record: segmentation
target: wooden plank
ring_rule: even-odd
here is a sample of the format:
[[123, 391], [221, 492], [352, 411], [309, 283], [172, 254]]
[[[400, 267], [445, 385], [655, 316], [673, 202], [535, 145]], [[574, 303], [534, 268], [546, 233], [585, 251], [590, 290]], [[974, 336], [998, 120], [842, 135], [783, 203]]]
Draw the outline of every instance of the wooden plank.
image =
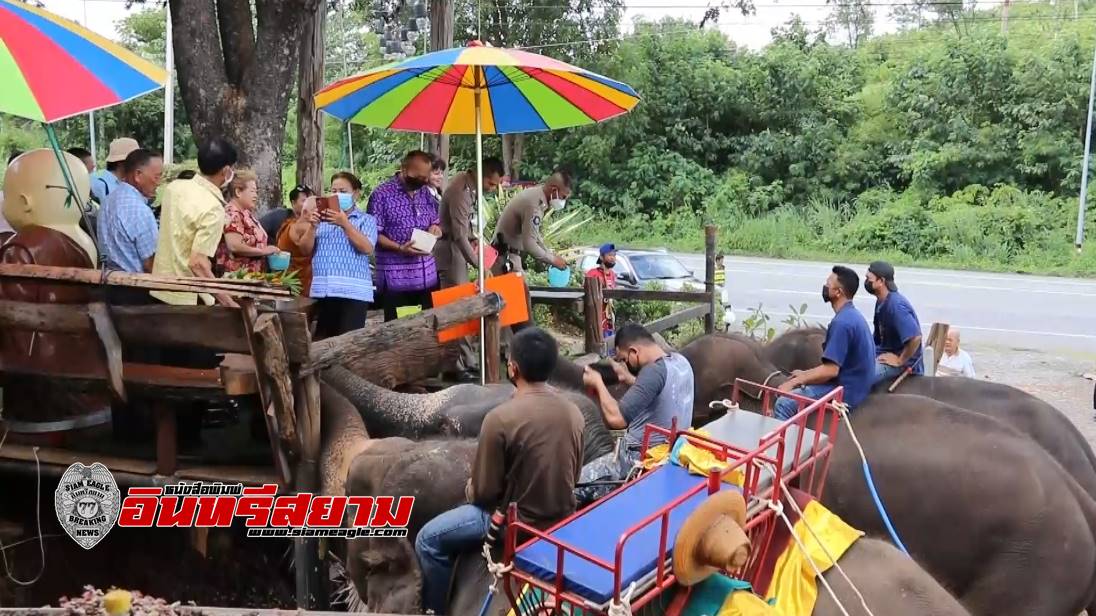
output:
[[584, 294], [581, 290], [577, 291], [555, 291], [539, 290], [537, 291], [530, 291], [530, 299], [533, 304], [564, 306], [570, 307], [582, 302]]
[[501, 379], [500, 352], [501, 335], [498, 314], [484, 317], [484, 334], [483, 338], [484, 350], [484, 371], [483, 378], [485, 384], [499, 383]]
[[111, 387], [118, 399], [124, 403], [127, 399], [122, 374], [123, 359], [121, 342], [114, 327], [112, 319], [106, 304], [99, 302], [88, 304], [88, 311], [99, 339], [104, 348]]
[[[706, 291], [672, 291], [638, 290], [617, 288], [603, 290], [603, 296], [608, 299], [614, 299], [636, 301], [667, 301], [687, 303], [709, 303], [710, 297]], [[584, 289], [573, 288], [531, 287], [530, 292], [532, 298], [540, 298], [539, 303], [569, 303], [573, 301], [580, 301], [584, 295]]]
[[258, 393], [258, 382], [254, 363], [250, 355], [236, 354], [227, 354], [219, 367], [221, 380], [226, 395], [233, 396], [249, 395]]
[[431, 336], [437, 348], [437, 332], [446, 328], [500, 312], [503, 304], [501, 297], [493, 292], [462, 299], [433, 310], [424, 311], [412, 316], [381, 324], [368, 324], [363, 328], [313, 343], [309, 363], [300, 370], [302, 376], [336, 365], [353, 363], [360, 359], [368, 359], [380, 349], [397, 348], [407, 340]]
[[601, 329], [601, 324], [603, 312], [603, 284], [600, 278], [587, 276], [584, 280], [584, 298], [583, 305], [584, 327], [584, 351], [589, 354], [602, 354], [604, 350], [604, 335]]
[[292, 485], [292, 475], [289, 465], [287, 447], [280, 439], [279, 411], [275, 408], [273, 386], [269, 373], [264, 369], [262, 340], [255, 334], [255, 330], [258, 313], [253, 300], [245, 298], [239, 300], [240, 312], [249, 342], [251, 356], [255, 362], [261, 406], [265, 411], [265, 418], [268, 436], [271, 447], [274, 465], [286, 485]]
[[[278, 480], [272, 469], [265, 467], [232, 465], [216, 466], [181, 464], [172, 477], [193, 481], [220, 481], [226, 483], [240, 483], [257, 486], [268, 483], [277, 484]], [[145, 460], [103, 455], [96, 453], [94, 459], [104, 464], [114, 473], [124, 473], [151, 477], [157, 475], [156, 462]], [[45, 447], [39, 447], [37, 453], [38, 460], [44, 466], [55, 466], [62, 472], [77, 461], [86, 461], [90, 453], [68, 449]], [[7, 442], [0, 451], [0, 459], [26, 463], [32, 472], [35, 464], [35, 446]], [[167, 476], [165, 483], [171, 483], [171, 476]]]
[[705, 291], [708, 295], [707, 302], [710, 308], [704, 317], [705, 334], [712, 334], [715, 330], [715, 326], [717, 311], [715, 290], [716, 248], [717, 239], [716, 234], [716, 227], [712, 225], [705, 225]]
[[257, 337], [257, 354], [252, 356], [258, 372], [265, 373], [268, 377], [273, 406], [278, 420], [279, 436], [283, 445], [292, 456], [296, 457], [300, 450], [294, 404], [293, 385], [290, 378], [288, 362], [281, 340], [280, 328], [275, 314], [262, 314], [255, 322], [253, 335]]
[[706, 305], [701, 305], [688, 308], [671, 314], [647, 324], [644, 326], [652, 333], [658, 333], [677, 326], [697, 318], [703, 317], [709, 314], [710, 307]]
[[[124, 345], [195, 346], [226, 353], [247, 353], [251, 350], [237, 310], [221, 306], [185, 306], [152, 305], [148, 306], [111, 306], [110, 310], [120, 340]], [[43, 304], [0, 300], [0, 327], [55, 333], [89, 333], [93, 331], [88, 305], [68, 304]], [[259, 313], [277, 312], [282, 324], [286, 349], [291, 363], [305, 363], [309, 356], [308, 324], [306, 315], [292, 308], [296, 305], [286, 302], [287, 306], [273, 308], [259, 307]], [[300, 310], [311, 309], [305, 303]]]
[[266, 284], [260, 286], [247, 281], [242, 284], [231, 279], [179, 278], [141, 273], [114, 271], [103, 272], [88, 268], [61, 267], [27, 264], [0, 264], [0, 277], [42, 281], [47, 280], [66, 283], [120, 286], [169, 291], [179, 291], [199, 293], [222, 293], [233, 296], [263, 299], [293, 298], [288, 288]]
[[[123, 380], [127, 385], [145, 388], [188, 389], [215, 391], [222, 390], [219, 371], [132, 363], [123, 363]], [[2, 370], [6, 374], [11, 374], [53, 378], [80, 381], [106, 381], [109, 377], [106, 373], [77, 370], [66, 364], [54, 368], [48, 371], [43, 371], [18, 365], [5, 365]]]
[[161, 475], [169, 476], [175, 473], [177, 466], [177, 418], [174, 406], [162, 400], [155, 400], [152, 405], [155, 416], [156, 430], [156, 472]]

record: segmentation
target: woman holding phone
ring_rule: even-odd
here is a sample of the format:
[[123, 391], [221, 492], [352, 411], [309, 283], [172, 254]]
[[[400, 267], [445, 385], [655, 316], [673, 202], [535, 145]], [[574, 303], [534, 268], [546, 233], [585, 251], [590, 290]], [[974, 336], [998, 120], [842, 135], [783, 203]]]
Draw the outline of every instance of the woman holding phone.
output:
[[313, 217], [307, 217], [298, 224], [316, 224], [312, 253], [312, 278], [310, 297], [316, 300], [317, 316], [316, 339], [339, 335], [365, 326], [368, 305], [374, 300], [374, 289], [369, 261], [377, 241], [377, 227], [374, 217], [355, 207], [361, 195], [362, 184], [358, 178], [349, 172], [339, 172], [331, 177], [332, 196], [316, 198], [317, 223]]

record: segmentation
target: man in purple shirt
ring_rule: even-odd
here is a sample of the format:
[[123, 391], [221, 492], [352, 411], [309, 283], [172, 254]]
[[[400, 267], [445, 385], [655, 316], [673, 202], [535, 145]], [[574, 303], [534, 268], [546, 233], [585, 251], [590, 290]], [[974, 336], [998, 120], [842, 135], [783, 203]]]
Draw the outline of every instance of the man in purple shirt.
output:
[[433, 159], [427, 152], [416, 150], [408, 153], [403, 159], [400, 171], [373, 191], [369, 198], [368, 211], [376, 220], [378, 239], [376, 254], [376, 285], [381, 297], [385, 321], [397, 319], [397, 307], [419, 305], [425, 309], [432, 307], [431, 292], [439, 288], [435, 261], [431, 253], [419, 251], [411, 246], [412, 232], [418, 228], [440, 238], [441, 232], [438, 205], [427, 188], [431, 176]]

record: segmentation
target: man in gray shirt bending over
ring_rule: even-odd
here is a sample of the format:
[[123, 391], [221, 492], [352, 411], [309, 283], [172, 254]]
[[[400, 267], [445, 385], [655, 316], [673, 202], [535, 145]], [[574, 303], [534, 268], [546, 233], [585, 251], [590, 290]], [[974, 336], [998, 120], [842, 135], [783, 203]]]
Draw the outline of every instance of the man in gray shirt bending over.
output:
[[[617, 452], [607, 454], [584, 465], [578, 484], [618, 481], [625, 478], [639, 459], [646, 423], [668, 429], [676, 417], [678, 430], [691, 428], [694, 393], [694, 375], [688, 360], [680, 354], [664, 352], [644, 326], [629, 323], [618, 330], [615, 337], [616, 360], [614, 367], [621, 382], [631, 387], [618, 402], [610, 393], [599, 373], [589, 368], [584, 372], [584, 385], [596, 393], [605, 423], [610, 430], [627, 430], [623, 444]], [[614, 488], [613, 484], [578, 487], [575, 493], [581, 504], [600, 498]], [[667, 442], [662, 434], [652, 434], [649, 446]]]

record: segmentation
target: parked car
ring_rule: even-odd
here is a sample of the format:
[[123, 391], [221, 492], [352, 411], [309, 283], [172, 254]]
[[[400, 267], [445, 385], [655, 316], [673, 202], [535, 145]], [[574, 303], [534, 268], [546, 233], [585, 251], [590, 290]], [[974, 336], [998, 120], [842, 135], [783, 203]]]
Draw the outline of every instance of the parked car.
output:
[[[652, 283], [657, 283], [662, 289], [672, 291], [686, 291], [690, 287], [694, 290], [704, 290], [704, 282], [699, 279], [674, 256], [665, 251], [657, 250], [617, 249], [614, 271], [617, 276], [618, 288], [645, 289]], [[587, 249], [580, 252], [576, 262], [580, 271], [584, 273], [597, 266], [598, 253], [597, 249]]]

